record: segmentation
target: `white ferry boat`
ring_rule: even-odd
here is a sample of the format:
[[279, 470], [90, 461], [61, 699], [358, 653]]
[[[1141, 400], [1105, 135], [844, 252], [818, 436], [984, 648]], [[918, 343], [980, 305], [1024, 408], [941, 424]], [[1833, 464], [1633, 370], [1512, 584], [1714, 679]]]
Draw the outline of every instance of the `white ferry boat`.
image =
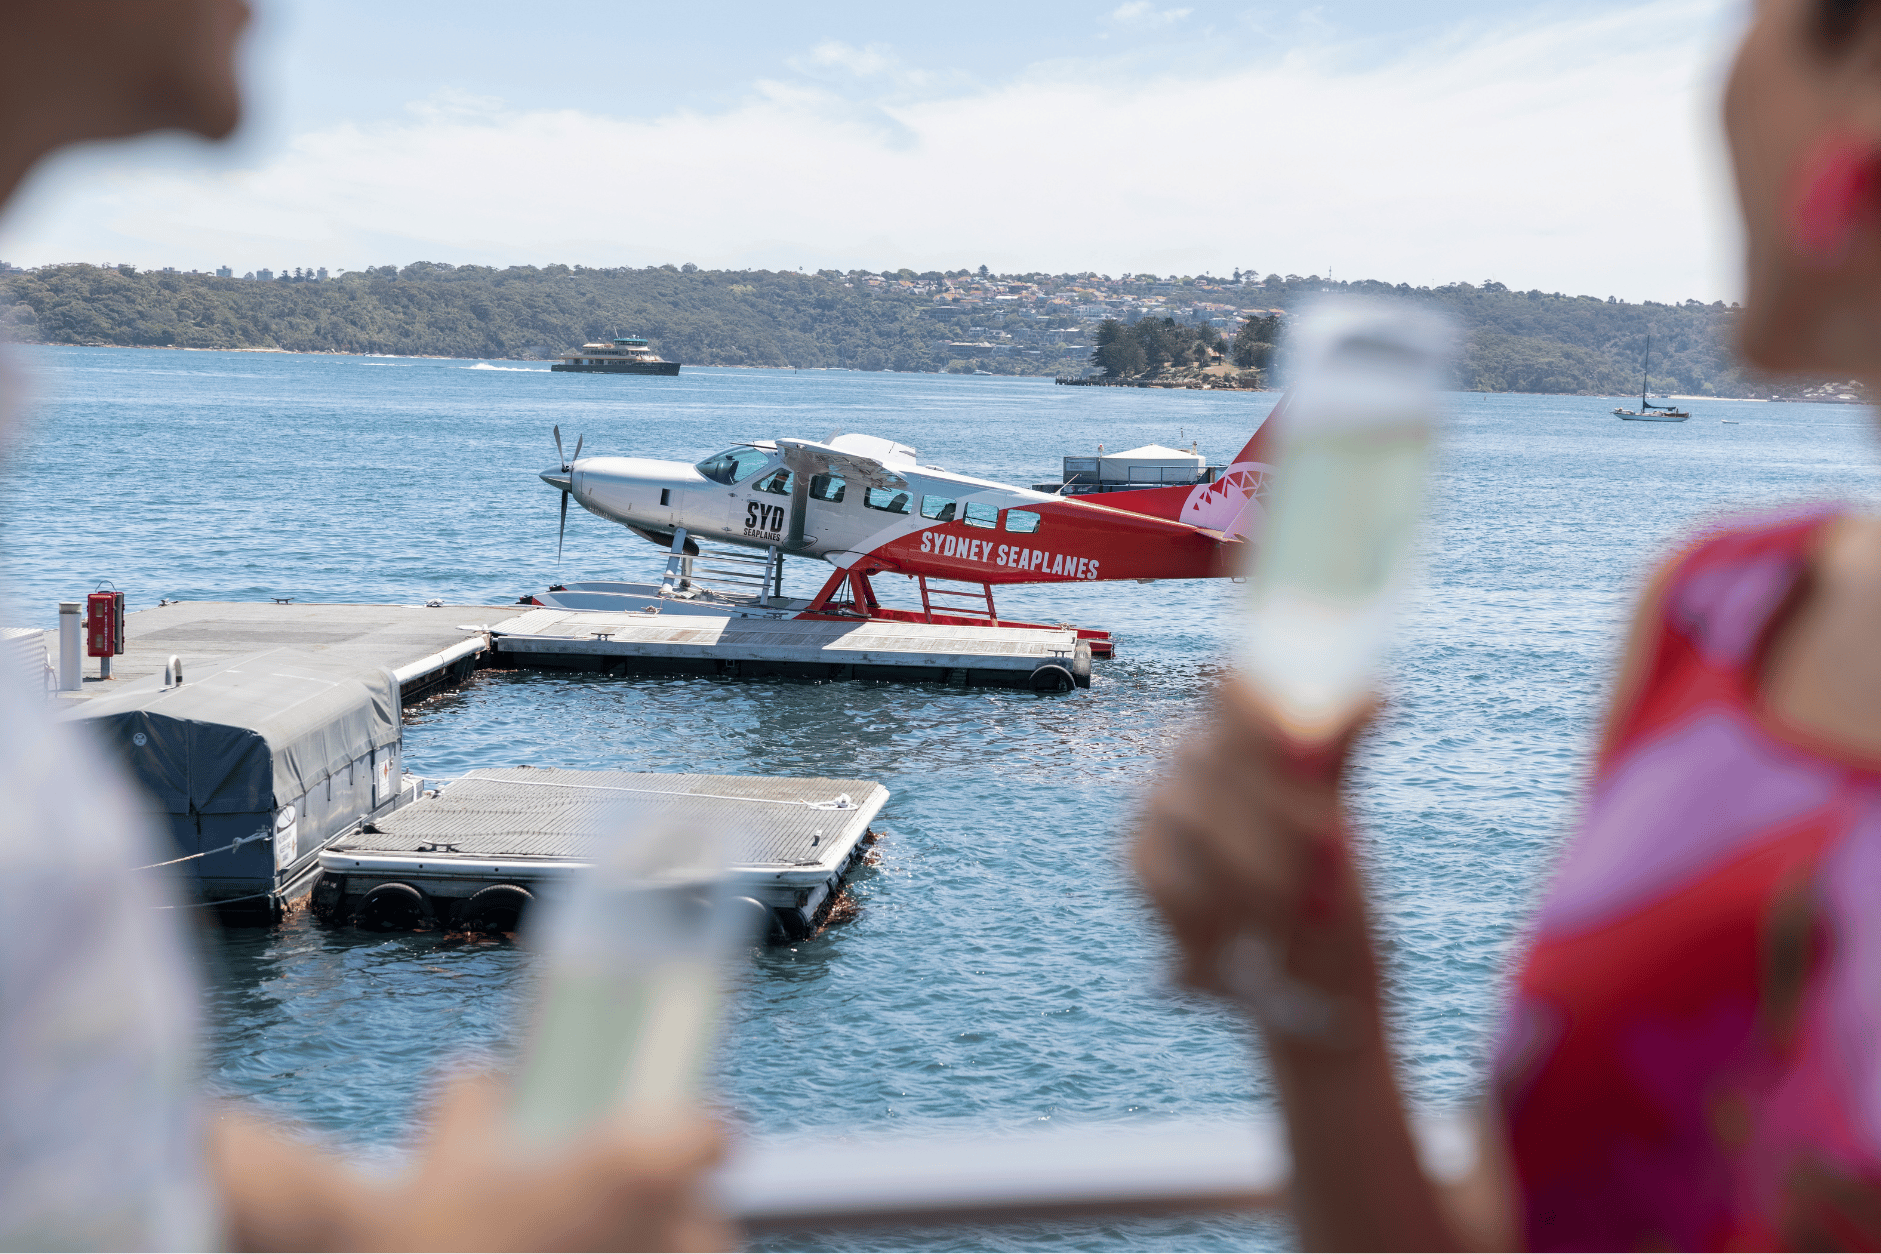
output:
[[551, 366], [551, 371], [570, 371], [672, 376], [679, 373], [680, 363], [666, 361], [651, 350], [645, 337], [614, 338], [611, 343], [587, 343], [577, 350], [562, 354], [560, 360]]

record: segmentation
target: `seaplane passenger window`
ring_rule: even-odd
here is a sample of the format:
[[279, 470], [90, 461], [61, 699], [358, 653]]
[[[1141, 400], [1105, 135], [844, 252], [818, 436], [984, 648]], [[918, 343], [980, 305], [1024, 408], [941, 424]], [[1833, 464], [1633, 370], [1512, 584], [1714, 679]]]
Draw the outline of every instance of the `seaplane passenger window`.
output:
[[790, 495], [790, 471], [786, 469], [780, 469], [758, 481], [754, 486], [755, 490], [781, 495]]
[[906, 515], [911, 512], [911, 498], [909, 492], [890, 489], [871, 488], [863, 500], [868, 508]]
[[845, 481], [840, 477], [825, 473], [814, 476], [811, 481], [809, 496], [817, 500], [832, 503], [839, 503], [843, 501], [846, 488]]
[[996, 506], [980, 502], [967, 502], [965, 508], [964, 521], [970, 526], [992, 529], [997, 526], [999, 510]]
[[922, 517], [945, 523], [953, 521], [956, 516], [956, 500], [930, 495], [922, 497], [921, 511]]
[[1005, 530], [1010, 533], [1021, 534], [1035, 533], [1040, 529], [1041, 517], [1033, 512], [1013, 509], [1006, 512]]
[[771, 461], [770, 455], [753, 447], [741, 446], [715, 456], [697, 464], [696, 469], [705, 478], [726, 485], [735, 484], [755, 473]]

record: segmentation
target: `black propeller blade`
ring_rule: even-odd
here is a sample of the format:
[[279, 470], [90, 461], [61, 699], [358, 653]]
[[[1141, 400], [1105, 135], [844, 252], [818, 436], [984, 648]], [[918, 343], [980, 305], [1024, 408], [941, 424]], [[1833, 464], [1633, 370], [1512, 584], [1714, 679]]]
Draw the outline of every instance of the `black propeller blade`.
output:
[[[572, 467], [579, 458], [585, 436], [578, 436], [574, 457], [570, 459], [562, 460], [565, 456], [558, 424], [552, 428], [562, 472], [571, 476], [568, 482], [572, 486]], [[560, 513], [560, 522], [558, 533], [557, 559], [559, 564], [562, 555], [565, 538], [566, 522], [571, 488], [564, 486], [561, 492]]]

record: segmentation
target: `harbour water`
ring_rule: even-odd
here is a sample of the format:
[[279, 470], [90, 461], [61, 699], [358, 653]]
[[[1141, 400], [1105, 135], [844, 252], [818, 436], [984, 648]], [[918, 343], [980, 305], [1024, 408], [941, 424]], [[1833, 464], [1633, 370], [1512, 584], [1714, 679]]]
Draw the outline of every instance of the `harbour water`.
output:
[[[523, 763], [579, 768], [833, 775], [879, 779], [892, 790], [878, 863], [855, 882], [856, 919], [749, 961], [716, 1082], [729, 1118], [761, 1132], [1004, 1132], [1160, 1118], [1231, 1119], [1270, 1100], [1232, 1017], [1163, 983], [1166, 945], [1120, 864], [1131, 808], [1185, 728], [1204, 718], [1236, 608], [1233, 584], [1200, 582], [1018, 590], [1000, 597], [1002, 614], [1112, 628], [1120, 644], [1089, 690], [1058, 697], [918, 686], [490, 673], [408, 712], [407, 768], [432, 777]], [[594, 452], [700, 459], [737, 439], [868, 431], [918, 447], [923, 461], [1016, 484], [1054, 479], [1062, 454], [1196, 440], [1214, 462], [1233, 454], [1276, 399], [1270, 394], [1055, 388], [1045, 379], [690, 369], [674, 380], [550, 374], [545, 364], [106, 349], [26, 348], [16, 358], [40, 399], [13, 439], [0, 488], [7, 626], [51, 626], [55, 605], [111, 578], [137, 609], [161, 597], [503, 603], [558, 578], [648, 578], [664, 560], [647, 542], [577, 511], [555, 564], [556, 495], [535, 474], [553, 463], [552, 423]], [[1602, 397], [1457, 396], [1437, 478], [1428, 574], [1392, 664], [1389, 711], [1363, 747], [1355, 791], [1390, 952], [1399, 1038], [1415, 1099], [1434, 1106], [1466, 1102], [1478, 1087], [1507, 953], [1571, 808], [1627, 606], [1656, 553], [1720, 511], [1779, 501], [1881, 495], [1868, 411], [1851, 407], [1700, 401], [1689, 424], [1623, 424]], [[207, 931], [211, 1081], [388, 1168], [415, 1134], [430, 1080], [459, 1061], [502, 1057], [528, 989], [530, 956], [514, 944], [329, 931], [298, 917], [276, 930]], [[1238, 1249], [1285, 1245], [1280, 1223], [1221, 1219], [1145, 1219], [1007, 1229], [771, 1239], [768, 1248]], [[790, 563], [793, 594], [821, 582], [810, 563]]]

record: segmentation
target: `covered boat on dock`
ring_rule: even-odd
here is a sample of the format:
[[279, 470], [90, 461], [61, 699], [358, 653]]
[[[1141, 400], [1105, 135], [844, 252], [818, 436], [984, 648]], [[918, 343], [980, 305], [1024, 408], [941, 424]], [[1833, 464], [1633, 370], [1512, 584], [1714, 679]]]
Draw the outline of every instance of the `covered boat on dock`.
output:
[[319, 870], [318, 853], [336, 838], [416, 797], [418, 782], [402, 776], [399, 684], [392, 670], [293, 648], [277, 648], [231, 660], [203, 674], [156, 676], [133, 682], [122, 692], [89, 701], [71, 715], [130, 771], [172, 844], [161, 865], [151, 870], [183, 879], [187, 892], [235, 917], [277, 918], [286, 903], [307, 892]]

